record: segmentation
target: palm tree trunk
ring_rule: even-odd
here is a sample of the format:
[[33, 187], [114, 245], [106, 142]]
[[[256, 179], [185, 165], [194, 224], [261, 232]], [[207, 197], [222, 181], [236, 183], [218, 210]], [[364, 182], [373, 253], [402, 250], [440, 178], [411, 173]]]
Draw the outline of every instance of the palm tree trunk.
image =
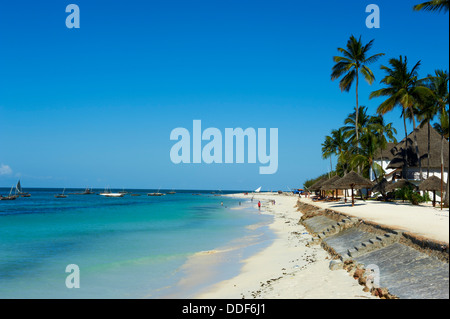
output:
[[331, 178], [332, 166], [332, 160], [330, 155], [330, 171], [329, 178]]
[[[444, 203], [446, 207], [449, 207], [449, 179], [450, 167], [448, 167], [447, 173], [447, 182], [446, 180], [447, 185], [444, 199]], [[442, 158], [443, 156], [443, 146], [441, 151], [442, 153]], [[448, 118], [450, 119], [450, 109], [449, 112]], [[441, 176], [442, 178], [443, 180], [443, 176]], [[443, 141], [442, 142], [443, 144]]]
[[415, 118], [412, 107], [410, 107], [410, 109], [412, 117], [413, 124], [414, 140], [415, 147], [417, 158], [418, 156], [418, 162], [419, 168], [420, 180], [423, 180], [422, 172], [421, 157], [419, 151], [417, 139], [416, 130], [416, 125]]
[[[355, 131], [356, 137], [357, 151], [357, 155], [359, 152], [359, 137], [358, 126], [359, 104], [358, 97], [359, 77], [359, 70], [357, 66], [356, 69], [356, 100], [355, 119]], [[360, 168], [359, 164], [357, 168], [358, 174], [360, 174]]]
[[445, 207], [449, 207], [449, 174], [447, 174], [447, 184], [445, 193], [445, 197], [442, 191], [444, 191], [442, 186], [443, 186], [445, 168], [444, 163], [444, 155], [443, 157], [444, 149], [444, 135], [442, 135], [441, 138], [441, 210], [443, 206], [443, 203]]
[[407, 153], [408, 145], [408, 141], [407, 136], [408, 136], [407, 132], [406, 119], [404, 112], [403, 115], [404, 122], [405, 136], [405, 149], [404, 153], [405, 159], [403, 170], [403, 178], [405, 179], [409, 179], [407, 178], [408, 168], [408, 151]]
[[427, 123], [428, 133], [428, 141], [427, 158], [427, 179], [429, 178], [430, 162], [430, 133], [431, 135], [430, 130], [431, 124], [430, 126], [430, 121], [429, 119]]
[[447, 175], [447, 184], [445, 193], [444, 202], [445, 207], [449, 207], [449, 179]]

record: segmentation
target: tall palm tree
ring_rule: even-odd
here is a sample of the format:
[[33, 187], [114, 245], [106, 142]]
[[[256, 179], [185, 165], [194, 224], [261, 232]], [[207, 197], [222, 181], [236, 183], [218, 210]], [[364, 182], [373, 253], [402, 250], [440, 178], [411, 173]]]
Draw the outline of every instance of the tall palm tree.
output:
[[386, 123], [382, 114], [377, 116], [372, 116], [370, 117], [368, 126], [371, 132], [377, 137], [379, 145], [381, 160], [383, 160], [383, 151], [389, 142], [397, 143], [395, 136], [397, 134], [397, 130], [394, 128], [393, 123]]
[[331, 157], [334, 153], [335, 155], [335, 149], [333, 143], [332, 137], [331, 136], [327, 136], [326, 135], [325, 140], [322, 144], [322, 158], [325, 159], [330, 158], [330, 172], [331, 172], [333, 168], [332, 165], [332, 161]]
[[352, 162], [355, 165], [362, 166], [367, 173], [372, 169], [374, 173], [375, 179], [378, 183], [378, 177], [376, 173], [375, 165], [374, 160], [376, 153], [380, 147], [380, 141], [374, 133], [373, 135], [369, 128], [365, 128], [361, 133], [361, 148], [360, 152], [353, 157]]
[[414, 6], [413, 9], [416, 11], [423, 11], [421, 10], [430, 11], [437, 11], [439, 12], [443, 10], [444, 12], [448, 12], [450, 5], [450, 0], [431, 0], [433, 1], [428, 1]]
[[359, 105], [358, 98], [359, 74], [361, 73], [366, 81], [371, 85], [375, 79], [373, 72], [367, 66], [377, 61], [385, 53], [378, 53], [369, 57], [367, 52], [371, 49], [374, 39], [365, 45], [361, 41], [361, 36], [358, 40], [352, 35], [348, 41], [345, 49], [343, 48], [338, 48], [338, 50], [343, 56], [334, 56], [333, 59], [336, 64], [332, 68], [331, 80], [335, 80], [342, 77], [342, 78], [339, 84], [341, 91], [349, 92], [354, 81], [355, 82], [356, 90], [356, 104], [355, 108], [356, 114], [355, 124], [356, 140], [357, 144], [359, 144], [358, 122], [358, 115]]
[[[428, 86], [434, 93], [434, 103], [436, 107], [439, 111], [439, 118], [440, 122], [438, 126], [441, 130], [441, 163], [442, 167], [444, 166], [443, 159], [443, 152], [444, 138], [449, 138], [449, 120], [450, 116], [448, 107], [449, 103], [449, 75], [448, 71], [440, 70], [435, 70], [435, 76], [428, 75], [428, 79], [430, 79]], [[449, 202], [449, 178], [447, 175], [447, 188], [445, 194], [444, 203], [448, 208]]]
[[[432, 97], [433, 93], [430, 89], [422, 85], [423, 81], [418, 79], [418, 71], [420, 64], [420, 60], [415, 64], [411, 70], [408, 70], [408, 62], [407, 57], [400, 56], [398, 59], [392, 58], [388, 61], [391, 67], [381, 66], [381, 68], [388, 74], [379, 82], [386, 85], [386, 87], [375, 91], [370, 94], [370, 99], [383, 96], [388, 97], [385, 101], [380, 104], [377, 110], [378, 114], [383, 115], [393, 110], [397, 106], [402, 107], [402, 115], [404, 120], [405, 136], [405, 143], [407, 143], [408, 132], [406, 126], [407, 110], [411, 115], [415, 115], [414, 106]], [[412, 116], [414, 140], [416, 152], [419, 163], [420, 178], [422, 179], [422, 173], [421, 160], [417, 142], [415, 117]], [[407, 178], [407, 165], [408, 159], [406, 158], [405, 162], [404, 177]]]
[[369, 124], [370, 117], [367, 113], [367, 107], [363, 106], [358, 106], [358, 112], [354, 112], [348, 115], [344, 122], [345, 126], [342, 128], [346, 138], [350, 141], [354, 143], [355, 147], [358, 147], [357, 138], [358, 132], [361, 133], [364, 128]]
[[427, 178], [429, 178], [430, 164], [430, 154], [431, 142], [430, 138], [431, 134], [431, 123], [438, 112], [438, 108], [435, 102], [433, 104], [433, 100], [429, 100], [417, 106], [417, 117], [421, 122], [419, 126], [422, 128], [423, 126], [427, 125], [427, 138], [428, 136], [427, 143]]
[[[343, 153], [347, 150], [348, 145], [344, 135], [343, 128], [336, 129], [331, 132], [331, 136], [326, 136], [323, 144], [322, 142], [322, 154], [323, 158], [331, 158], [331, 155], [337, 155], [339, 161], [342, 161], [341, 157]], [[332, 172], [332, 166], [331, 169]]]

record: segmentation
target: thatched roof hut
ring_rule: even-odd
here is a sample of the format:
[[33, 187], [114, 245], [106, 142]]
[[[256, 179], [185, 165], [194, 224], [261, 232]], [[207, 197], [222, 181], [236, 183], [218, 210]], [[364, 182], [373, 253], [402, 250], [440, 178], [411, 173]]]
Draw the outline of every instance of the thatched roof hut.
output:
[[334, 183], [335, 186], [349, 188], [353, 191], [351, 191], [352, 197], [352, 206], [354, 206], [354, 198], [353, 189], [358, 189], [362, 188], [371, 187], [374, 185], [371, 181], [363, 177], [356, 173], [357, 172], [352, 171]]
[[419, 186], [419, 190], [426, 191], [432, 191], [433, 193], [433, 207], [435, 207], [436, 203], [436, 191], [441, 191], [441, 189], [446, 189], [446, 183], [443, 182], [439, 177], [435, 176], [431, 176], [420, 184]]
[[384, 148], [380, 148], [375, 152], [374, 156], [374, 160], [386, 160], [390, 161], [394, 158], [394, 154], [390, 151], [396, 146], [396, 143], [392, 143], [390, 142], [386, 144]]
[[[442, 180], [438, 177], [436, 176], [431, 176], [420, 184], [419, 186], [419, 190], [428, 191], [440, 191], [441, 189], [441, 184]], [[442, 185], [444, 189], [446, 188], [446, 184], [445, 181]]]
[[369, 180], [365, 178], [353, 171], [349, 173], [348, 173], [338, 181], [334, 183], [336, 186], [341, 187], [346, 187], [356, 189], [368, 187], [371, 187], [375, 184]]
[[340, 176], [336, 175], [334, 176], [322, 183], [321, 187], [319, 187], [323, 190], [333, 190], [338, 188], [333, 184], [340, 179]]
[[[417, 141], [419, 152], [421, 156], [422, 168], [426, 169], [429, 158], [430, 164], [430, 168], [436, 169], [440, 169], [441, 165], [441, 135], [433, 128], [430, 129], [430, 154], [428, 154], [428, 130], [426, 126], [420, 128], [416, 128]], [[403, 168], [406, 163], [406, 157], [407, 161], [408, 167], [419, 167], [419, 162], [415, 147], [414, 138], [414, 131], [405, 138], [390, 150], [393, 156], [387, 168], [390, 169]], [[444, 139], [444, 162], [446, 166], [449, 161], [449, 142]]]
[[417, 186], [407, 180], [403, 179], [401, 179], [394, 182], [389, 183], [386, 187], [386, 191], [392, 191], [396, 189], [400, 189], [404, 187], [409, 187], [415, 189], [417, 188]]
[[326, 177], [325, 177], [323, 177], [320, 179], [315, 183], [309, 187], [309, 190], [313, 191], [317, 191], [320, 190], [321, 185], [328, 180], [327, 179]]

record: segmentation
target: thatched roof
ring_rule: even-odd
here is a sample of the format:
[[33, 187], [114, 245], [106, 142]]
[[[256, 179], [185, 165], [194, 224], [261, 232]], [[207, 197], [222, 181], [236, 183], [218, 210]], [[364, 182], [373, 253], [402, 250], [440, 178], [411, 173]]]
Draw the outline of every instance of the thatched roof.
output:
[[338, 188], [334, 186], [334, 183], [340, 179], [340, 176], [336, 175], [327, 180], [323, 183], [322, 184], [320, 188], [323, 190], [330, 190]]
[[373, 192], [381, 192], [385, 191], [388, 184], [389, 184], [385, 177], [380, 182], [375, 185], [372, 189]]
[[373, 183], [369, 180], [352, 171], [333, 184], [339, 187], [353, 188], [357, 188], [372, 187]]
[[[428, 154], [428, 129], [426, 125], [421, 128], [416, 128], [417, 141], [419, 152], [421, 156], [422, 168], [426, 169], [428, 161], [428, 156], [430, 160], [430, 168], [441, 168], [441, 136], [432, 126], [430, 129], [430, 154]], [[414, 141], [414, 131], [407, 136], [407, 145], [405, 142], [405, 138], [393, 148], [391, 150], [393, 157], [387, 168], [389, 169], [402, 168], [405, 164], [406, 154], [408, 161], [408, 167], [419, 167], [418, 155], [417, 157]], [[449, 142], [444, 138], [444, 165], [448, 168], [449, 158]]]
[[309, 187], [309, 190], [314, 191], [320, 190], [321, 185], [328, 180], [327, 179], [326, 177], [325, 177], [323, 177], [320, 179], [315, 183]]
[[[419, 186], [419, 190], [430, 191], [440, 191], [441, 189], [441, 180], [439, 177], [435, 176], [431, 176], [420, 184]], [[444, 181], [443, 185], [444, 191], [446, 188], [446, 184]]]
[[394, 143], [387, 143], [385, 148], [382, 149], [380, 148], [377, 150], [374, 156], [374, 160], [382, 160], [380, 159], [387, 160], [391, 161], [394, 157], [394, 154], [390, 151], [397, 145]]
[[389, 183], [386, 187], [386, 191], [392, 191], [396, 189], [400, 189], [404, 187], [418, 188], [415, 185], [407, 180], [403, 179], [401, 179], [394, 182]]

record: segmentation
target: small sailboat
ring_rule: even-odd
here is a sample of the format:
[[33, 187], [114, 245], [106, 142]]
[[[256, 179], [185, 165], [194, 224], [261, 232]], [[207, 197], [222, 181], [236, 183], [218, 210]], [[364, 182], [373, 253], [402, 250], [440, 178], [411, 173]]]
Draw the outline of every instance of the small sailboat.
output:
[[20, 180], [19, 180], [16, 186], [16, 190], [15, 194], [22, 197], [30, 197], [31, 195], [29, 193], [25, 192], [23, 192], [20, 182]]
[[166, 195], [166, 194], [158, 192], [161, 190], [159, 188], [158, 191], [155, 193], [148, 193], [147, 196], [161, 196]]
[[176, 194], [176, 192], [174, 190], [173, 188], [172, 191], [166, 193], [169, 194]]
[[258, 188], [253, 192], [258, 193], [261, 191], [261, 187]]
[[92, 193], [92, 188], [91, 190], [88, 186], [83, 193], [80, 194], [85, 195], [95, 194], [94, 193], [93, 191]]
[[0, 200], [14, 200], [20, 196], [18, 195], [12, 195], [12, 191], [14, 187], [15, 186], [12, 186], [10, 191], [9, 196], [0, 196]]
[[124, 190], [124, 187], [123, 190], [118, 193], [120, 193], [125, 195], [131, 193], [129, 192]]
[[110, 192], [112, 191], [108, 188], [106, 188], [104, 192], [99, 194], [99, 195], [107, 197], [122, 197], [125, 195], [121, 193], [116, 193]]
[[67, 196], [63, 193], [65, 192], [65, 188], [64, 188], [62, 193], [60, 194], [55, 195], [55, 198], [66, 198]]

